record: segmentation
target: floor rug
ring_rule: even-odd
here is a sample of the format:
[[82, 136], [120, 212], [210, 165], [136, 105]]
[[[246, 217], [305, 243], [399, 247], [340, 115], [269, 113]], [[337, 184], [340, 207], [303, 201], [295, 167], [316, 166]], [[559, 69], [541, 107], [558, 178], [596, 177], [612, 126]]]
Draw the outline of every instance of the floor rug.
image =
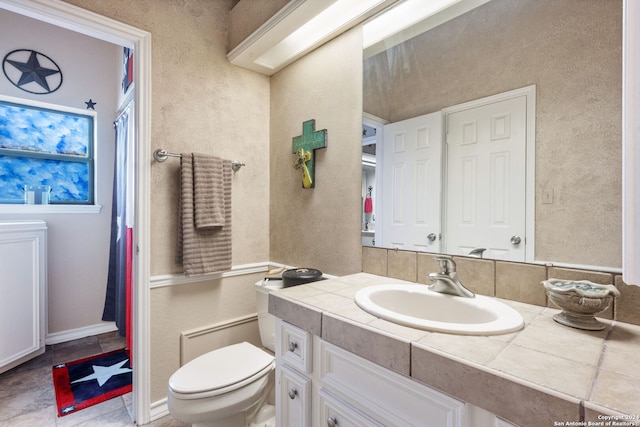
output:
[[53, 366], [53, 380], [59, 417], [63, 416], [127, 393], [132, 390], [132, 371], [130, 365], [128, 350], [121, 349]]

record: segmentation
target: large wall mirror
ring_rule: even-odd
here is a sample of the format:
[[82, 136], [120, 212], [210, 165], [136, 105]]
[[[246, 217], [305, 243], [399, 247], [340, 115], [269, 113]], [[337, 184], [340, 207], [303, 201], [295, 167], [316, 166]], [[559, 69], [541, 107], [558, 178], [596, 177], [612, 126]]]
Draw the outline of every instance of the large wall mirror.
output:
[[[384, 220], [385, 207], [391, 204], [381, 189], [390, 178], [381, 176], [378, 163], [387, 161], [394, 139], [384, 137], [396, 124], [436, 115], [442, 126], [443, 142], [446, 138], [448, 114], [458, 106], [526, 88], [533, 88], [535, 111], [531, 142], [535, 149], [525, 153], [523, 168], [531, 168], [535, 178], [522, 202], [531, 220], [530, 231], [511, 236], [530, 240], [532, 251], [524, 260], [572, 265], [621, 268], [621, 179], [622, 1], [574, 0], [490, 0], [450, 20], [402, 42], [380, 43], [364, 51], [364, 100], [363, 161], [367, 163], [363, 172], [363, 245], [382, 246], [375, 233]], [[451, 205], [446, 201], [459, 196], [464, 189], [453, 187], [446, 170], [438, 186], [442, 224], [454, 222]], [[463, 247], [442, 244], [448, 253], [465, 254], [474, 248], [485, 248], [484, 257], [509, 259], [503, 252], [490, 250], [493, 244], [476, 241]], [[413, 175], [427, 186], [425, 171]], [[447, 240], [441, 228], [431, 238]], [[487, 202], [481, 198], [473, 202], [480, 205]], [[447, 152], [447, 144], [442, 142], [443, 152]], [[525, 103], [524, 110], [533, 108]], [[500, 117], [499, 111], [490, 117]]]

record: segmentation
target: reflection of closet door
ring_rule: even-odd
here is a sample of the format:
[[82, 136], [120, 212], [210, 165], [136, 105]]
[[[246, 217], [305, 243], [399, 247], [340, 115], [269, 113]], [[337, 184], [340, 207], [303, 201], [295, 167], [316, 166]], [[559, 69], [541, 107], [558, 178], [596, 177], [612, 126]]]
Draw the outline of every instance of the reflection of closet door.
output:
[[382, 188], [382, 246], [386, 247], [419, 251], [440, 252], [440, 246], [441, 155], [442, 145], [442, 118], [441, 111], [422, 116], [386, 125], [384, 129], [384, 158], [382, 164], [383, 181]]
[[446, 142], [447, 158], [445, 243], [447, 253], [466, 255], [475, 248], [487, 248], [483, 257], [524, 262], [525, 255], [526, 149], [527, 127], [526, 114], [527, 100], [525, 95], [514, 98], [447, 114], [447, 129]]

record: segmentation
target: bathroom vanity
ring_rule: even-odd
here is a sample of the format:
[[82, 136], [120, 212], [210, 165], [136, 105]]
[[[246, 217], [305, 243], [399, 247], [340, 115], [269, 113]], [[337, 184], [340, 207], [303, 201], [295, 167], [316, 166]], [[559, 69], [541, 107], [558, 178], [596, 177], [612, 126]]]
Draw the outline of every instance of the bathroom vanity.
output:
[[481, 426], [507, 427], [513, 425], [485, 411], [373, 363], [352, 353], [346, 351], [286, 322], [279, 320], [276, 383], [276, 400], [278, 425], [284, 427], [327, 426], [331, 427], [422, 426], [460, 427]]
[[632, 367], [624, 368], [615, 357], [637, 357], [640, 340], [640, 326], [610, 322], [604, 332], [580, 331], [555, 323], [551, 317], [559, 310], [503, 300], [521, 313], [525, 320], [525, 329], [508, 334], [487, 336], [469, 336], [430, 332], [397, 325], [375, 317], [361, 310], [353, 301], [355, 293], [361, 288], [374, 285], [409, 282], [363, 273], [281, 290], [270, 294], [269, 311], [280, 319], [277, 330], [277, 346], [276, 403], [279, 426], [433, 426], [437, 427], [534, 426], [571, 425], [565, 423], [612, 420], [640, 422], [640, 403], [637, 398], [639, 378]]

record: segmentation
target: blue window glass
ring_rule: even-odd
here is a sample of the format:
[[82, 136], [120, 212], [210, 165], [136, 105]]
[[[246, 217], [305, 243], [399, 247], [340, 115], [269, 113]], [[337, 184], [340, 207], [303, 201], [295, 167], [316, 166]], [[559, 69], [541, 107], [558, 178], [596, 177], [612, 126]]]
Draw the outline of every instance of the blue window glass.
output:
[[7, 101], [3, 97], [0, 101], [0, 182], [0, 203], [25, 203], [25, 186], [50, 186], [49, 203], [56, 204], [94, 204], [94, 198], [94, 113], [86, 113], [65, 108], [59, 110], [40, 103], [36, 106]]

